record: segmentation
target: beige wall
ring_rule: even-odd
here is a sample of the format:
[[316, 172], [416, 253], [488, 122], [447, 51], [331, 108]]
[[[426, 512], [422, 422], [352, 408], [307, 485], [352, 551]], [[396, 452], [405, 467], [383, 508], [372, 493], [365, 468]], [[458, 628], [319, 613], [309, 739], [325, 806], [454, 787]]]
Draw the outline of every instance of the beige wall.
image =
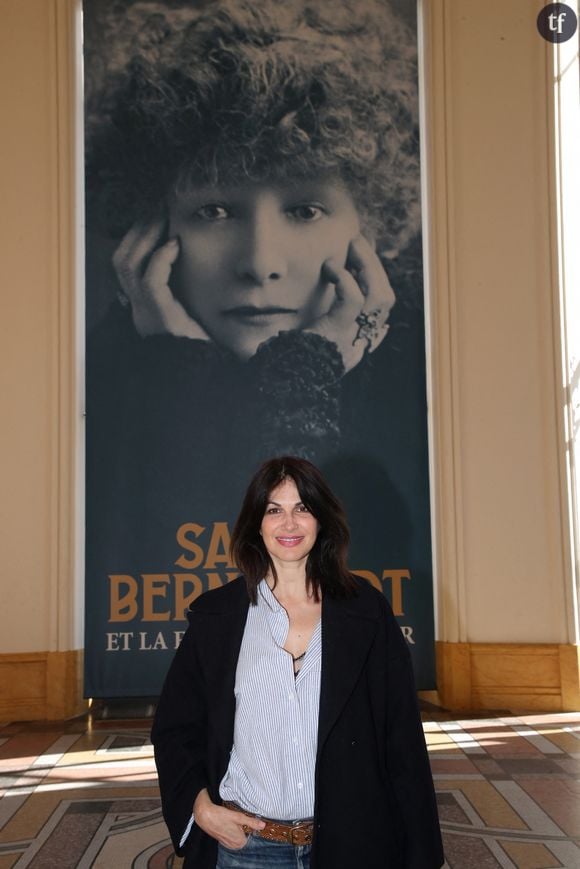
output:
[[437, 506], [439, 547], [440, 638], [450, 641], [567, 643], [574, 639], [569, 635], [565, 585], [571, 581], [565, 545], [568, 534], [561, 480], [563, 447], [559, 334], [552, 185], [551, 120], [551, 51], [536, 31], [535, 18], [542, 4], [521, 0], [482, 2], [475, 0], [438, 0], [424, 3], [429, 12], [427, 77], [431, 167], [430, 179], [432, 272], [434, 475], [439, 482]]
[[2, 605], [0, 619], [0, 717], [36, 717], [44, 712], [56, 718], [76, 708], [66, 695], [77, 693], [79, 655], [60, 655], [82, 646], [81, 595], [82, 499], [76, 494], [80, 481], [75, 469], [80, 458], [77, 446], [80, 441], [78, 387], [79, 353], [75, 327], [73, 144], [74, 140], [73, 5], [65, 0], [0, 0], [0, 101], [3, 113], [0, 160], [1, 282], [2, 305], [0, 355], [0, 459], [1, 463], [0, 512]]
[[[472, 643], [571, 644], [566, 594], [571, 581], [566, 546], [568, 531], [562, 480], [563, 440], [560, 424], [558, 297], [555, 278], [551, 158], [550, 51], [534, 29], [539, 3], [523, 0], [425, 0], [425, 83], [427, 130], [424, 138], [430, 259], [433, 470], [436, 534], [438, 637], [461, 651]], [[2, 486], [0, 490], [3, 601], [0, 636], [0, 698], [10, 695], [17, 653], [42, 653], [35, 661], [37, 676], [45, 653], [69, 652], [81, 647], [82, 550], [81, 355], [75, 325], [80, 315], [75, 273], [74, 104], [74, 1], [67, 0], [0, 0], [0, 84], [5, 121], [1, 140], [2, 244], [1, 440]], [[37, 699], [49, 690], [38, 675]], [[68, 674], [70, 691], [77, 691], [75, 679]]]

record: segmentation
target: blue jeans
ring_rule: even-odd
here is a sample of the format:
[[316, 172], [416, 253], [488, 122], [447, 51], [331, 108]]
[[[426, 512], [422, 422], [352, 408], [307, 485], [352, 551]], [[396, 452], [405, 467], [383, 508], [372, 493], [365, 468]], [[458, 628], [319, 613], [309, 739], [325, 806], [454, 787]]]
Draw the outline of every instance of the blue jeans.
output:
[[279, 869], [309, 869], [311, 845], [297, 846], [285, 843], [272, 842], [251, 833], [248, 837], [246, 845], [237, 850], [228, 849], [218, 843], [218, 856], [216, 869], [270, 869], [270, 867], [279, 867]]

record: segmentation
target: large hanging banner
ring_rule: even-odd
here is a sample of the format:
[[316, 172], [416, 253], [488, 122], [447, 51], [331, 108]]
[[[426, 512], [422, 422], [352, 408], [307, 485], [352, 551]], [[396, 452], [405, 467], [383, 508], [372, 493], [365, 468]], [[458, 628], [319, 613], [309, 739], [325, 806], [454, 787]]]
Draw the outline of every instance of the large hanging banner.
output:
[[229, 536], [248, 481], [262, 459], [292, 453], [315, 461], [346, 506], [352, 533], [350, 566], [388, 596], [411, 649], [419, 688], [434, 688], [434, 645], [421, 250], [415, 0], [163, 0], [85, 0], [87, 413], [86, 522], [86, 696], [101, 697], [155, 696], [187, 625], [187, 607], [196, 596], [237, 576], [228, 554]]

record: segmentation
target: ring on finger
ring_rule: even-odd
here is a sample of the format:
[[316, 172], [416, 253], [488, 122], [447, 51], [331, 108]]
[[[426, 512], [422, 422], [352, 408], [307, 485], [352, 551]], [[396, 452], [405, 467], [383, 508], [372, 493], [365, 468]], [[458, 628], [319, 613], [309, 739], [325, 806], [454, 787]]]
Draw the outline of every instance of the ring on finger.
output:
[[372, 352], [384, 337], [388, 331], [389, 327], [387, 322], [381, 323], [379, 318], [381, 313], [380, 307], [367, 312], [362, 309], [355, 319], [358, 329], [357, 333], [354, 339], [353, 344], [360, 339], [366, 340], [367, 344], [366, 350]]

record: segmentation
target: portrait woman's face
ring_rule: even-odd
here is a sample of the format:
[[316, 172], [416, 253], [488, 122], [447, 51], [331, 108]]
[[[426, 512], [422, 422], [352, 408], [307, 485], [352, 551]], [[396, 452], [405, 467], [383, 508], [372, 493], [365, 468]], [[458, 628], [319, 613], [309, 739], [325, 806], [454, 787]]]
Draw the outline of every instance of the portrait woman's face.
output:
[[179, 238], [180, 254], [172, 272], [171, 287], [190, 314], [216, 343], [244, 359], [252, 357], [261, 343], [283, 331], [307, 327], [328, 312], [335, 295], [334, 286], [322, 279], [321, 270], [324, 261], [332, 257], [346, 261], [349, 243], [360, 231], [359, 216], [351, 195], [340, 182], [326, 179], [299, 179], [294, 183], [248, 183], [238, 186], [196, 188], [169, 201], [169, 236]]
[[291, 478], [287, 478], [270, 493], [260, 530], [264, 545], [274, 562], [299, 562], [305, 560], [315, 544], [319, 529], [319, 523], [302, 501], [295, 483]]

